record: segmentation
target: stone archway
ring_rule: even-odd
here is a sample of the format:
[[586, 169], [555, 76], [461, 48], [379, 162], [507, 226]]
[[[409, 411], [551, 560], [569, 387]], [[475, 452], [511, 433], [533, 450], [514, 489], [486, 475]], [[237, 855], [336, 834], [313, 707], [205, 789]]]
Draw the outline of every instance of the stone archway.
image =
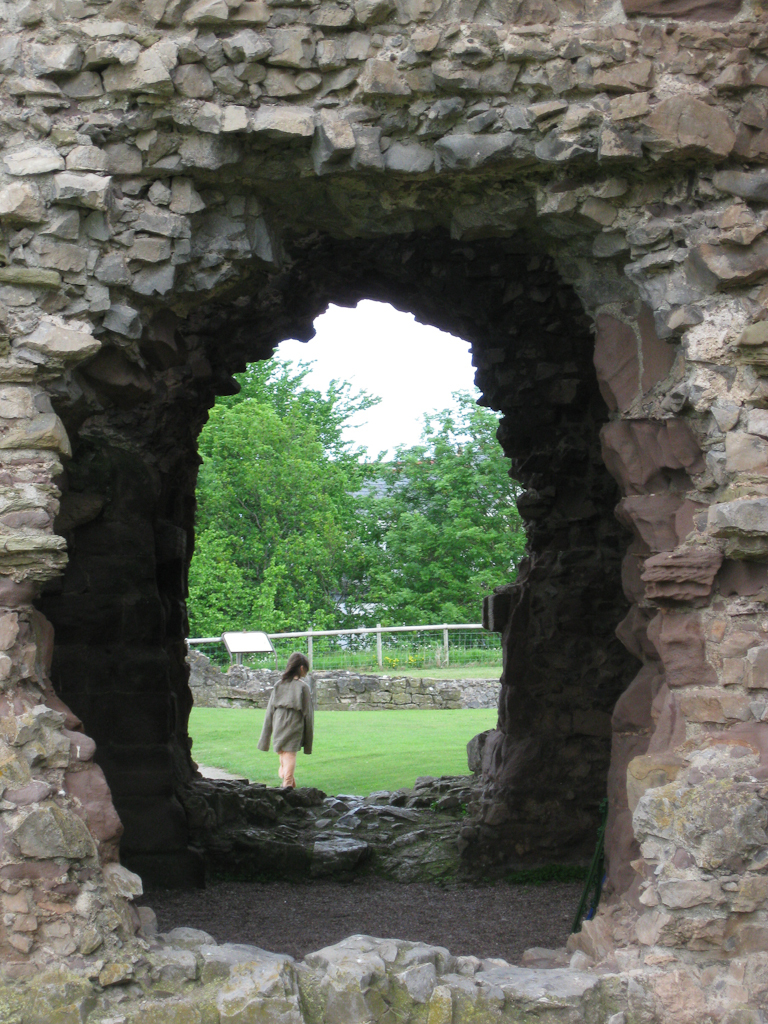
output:
[[[526, 664], [509, 671], [515, 682], [500, 713], [507, 744], [515, 737], [525, 755], [517, 770], [527, 800], [510, 815], [512, 781], [505, 778], [500, 797], [489, 793], [465, 857], [500, 866], [588, 856], [594, 843], [597, 805], [604, 794], [609, 752], [610, 713], [634, 673], [634, 661], [612, 634], [627, 608], [619, 577], [625, 530], [613, 519], [617, 486], [601, 464], [599, 432], [607, 413], [595, 381], [589, 327], [574, 292], [562, 282], [549, 258], [526, 251], [522, 239], [455, 243], [440, 232], [369, 242], [314, 238], [302, 243], [283, 282], [278, 304], [271, 279], [248, 278], [230, 295], [178, 319], [172, 341], [183, 349], [191, 333], [221, 376], [261, 351], [258, 336], [301, 332], [329, 300], [349, 302], [371, 296], [409, 306], [422, 317], [470, 337], [489, 403], [505, 413], [506, 444], [523, 478], [542, 482], [528, 494], [533, 555], [524, 605], [539, 603], [535, 630], [516, 627], [515, 656]], [[191, 501], [196, 473], [195, 434], [211, 399], [191, 374], [170, 400], [153, 402], [152, 434], [147, 433], [147, 399], [139, 389], [119, 398], [120, 376], [107, 377], [97, 360], [82, 370], [109, 410], [88, 418], [68, 467], [63, 509], [87, 505], [93, 516], [68, 531], [70, 559], [66, 572], [44, 593], [39, 606], [56, 628], [57, 644], [52, 675], [57, 691], [88, 725], [127, 832], [121, 843], [124, 857], [143, 877], [183, 881], [187, 826], [173, 791], [191, 775], [185, 728], [190, 705], [184, 661], [184, 580], [193, 527]], [[137, 617], [134, 608], [161, 606], [164, 615]], [[63, 403], [58, 408], [73, 437], [77, 436]], [[166, 309], [160, 314], [167, 331], [171, 317]], [[113, 445], [118, 417], [121, 445]]]
[[[765, 245], [763, 150], [765, 22], [741, 16], [719, 28], [700, 22], [627, 21], [627, 14], [730, 18], [738, 4], [573, 5], [396, 6], [385, 0], [276, 6], [256, 0], [153, 0], [140, 8], [40, 1], [2, 12], [9, 30], [0, 52], [5, 120], [0, 206], [5, 245], [0, 280], [4, 316], [1, 552], [4, 804], [0, 871], [8, 901], [1, 939], [13, 956], [89, 952], [130, 933], [129, 877], [116, 863], [119, 826], [92, 746], [62, 696], [92, 731], [127, 832], [126, 849], [141, 870], [196, 870], [172, 787], [191, 770], [185, 736], [189, 697], [183, 666], [185, 567], [191, 552], [196, 434], [211, 402], [245, 361], [265, 357], [285, 336], [309, 337], [312, 319], [329, 302], [383, 297], [472, 341], [484, 400], [503, 414], [499, 439], [528, 490], [521, 507], [530, 529], [531, 557], [518, 584], [494, 594], [486, 613], [505, 637], [499, 729], [486, 748], [484, 795], [468, 857], [532, 860], [583, 852], [608, 773], [612, 900], [580, 939], [593, 955], [635, 943], [718, 957], [748, 955], [765, 941], [764, 742], [766, 527]], [[59, 698], [47, 682], [51, 655]]]

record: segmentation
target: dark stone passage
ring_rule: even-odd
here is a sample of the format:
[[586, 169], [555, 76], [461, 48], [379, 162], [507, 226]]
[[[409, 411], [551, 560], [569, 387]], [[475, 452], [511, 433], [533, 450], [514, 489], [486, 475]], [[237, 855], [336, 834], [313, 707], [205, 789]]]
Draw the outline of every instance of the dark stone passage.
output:
[[619, 494], [600, 457], [599, 431], [608, 414], [595, 379], [589, 323], [573, 290], [562, 282], [550, 261], [521, 238], [467, 242], [434, 233], [399, 238], [341, 241], [315, 236], [295, 239], [282, 274], [255, 273], [239, 287], [184, 317], [159, 308], [141, 348], [142, 369], [113, 349], [87, 366], [80, 389], [63, 388], [56, 407], [74, 442], [57, 529], [69, 539], [70, 563], [63, 577], [49, 586], [39, 605], [56, 629], [53, 683], [93, 736], [125, 830], [121, 854], [128, 865], [156, 884], [193, 884], [200, 878], [200, 864], [188, 845], [188, 826], [175, 792], [192, 774], [186, 726], [191, 705], [184, 660], [186, 572], [193, 544], [196, 436], [216, 395], [232, 390], [230, 374], [265, 356], [285, 337], [309, 338], [314, 318], [331, 302], [351, 306], [364, 297], [386, 301], [471, 342], [483, 403], [502, 413], [499, 437], [515, 476], [529, 488], [520, 503], [532, 546], [518, 585], [493, 599], [493, 627], [505, 633], [505, 663], [497, 729], [486, 746], [486, 787], [474, 813], [477, 828], [463, 850], [466, 863], [487, 868], [585, 857], [593, 845], [598, 803], [606, 791], [612, 707], [634, 672], [635, 661], [612, 635], [626, 609], [619, 574], [626, 535], [612, 514]]

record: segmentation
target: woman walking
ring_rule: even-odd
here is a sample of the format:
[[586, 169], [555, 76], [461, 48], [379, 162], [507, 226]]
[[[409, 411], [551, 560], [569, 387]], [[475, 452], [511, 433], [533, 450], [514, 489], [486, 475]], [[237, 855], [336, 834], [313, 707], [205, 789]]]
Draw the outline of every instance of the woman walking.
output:
[[294, 776], [297, 751], [303, 746], [305, 754], [311, 754], [313, 739], [313, 703], [310, 688], [304, 678], [309, 670], [309, 662], [303, 654], [296, 652], [289, 657], [284, 673], [271, 694], [261, 735], [257, 748], [268, 752], [271, 736], [274, 748], [278, 753], [280, 762], [279, 775], [282, 781], [282, 788], [294, 788], [296, 784]]

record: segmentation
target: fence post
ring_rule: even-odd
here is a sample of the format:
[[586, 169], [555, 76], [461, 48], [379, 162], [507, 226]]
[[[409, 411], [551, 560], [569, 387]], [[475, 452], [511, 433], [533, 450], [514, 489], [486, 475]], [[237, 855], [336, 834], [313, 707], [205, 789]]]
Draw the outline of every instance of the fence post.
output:
[[443, 639], [445, 655], [445, 666], [448, 667], [450, 663], [449, 650], [449, 632], [447, 627], [444, 623], [443, 630]]
[[377, 661], [379, 669], [383, 667], [382, 639], [381, 628], [381, 623], [377, 623], [377, 635], [376, 639], [377, 655]]
[[313, 634], [311, 628], [307, 635], [308, 643], [308, 658], [310, 672], [313, 667]]

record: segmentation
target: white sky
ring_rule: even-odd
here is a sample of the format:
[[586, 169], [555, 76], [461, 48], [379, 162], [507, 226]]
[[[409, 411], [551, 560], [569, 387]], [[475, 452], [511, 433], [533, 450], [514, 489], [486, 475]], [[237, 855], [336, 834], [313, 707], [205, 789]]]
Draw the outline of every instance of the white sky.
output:
[[305, 382], [308, 386], [324, 391], [332, 379], [351, 381], [354, 390], [365, 390], [382, 398], [382, 403], [353, 420], [354, 430], [348, 433], [348, 439], [367, 448], [373, 457], [383, 450], [392, 451], [397, 444], [413, 445], [419, 442], [424, 412], [452, 406], [451, 393], [457, 390], [474, 390], [469, 344], [435, 328], [417, 323], [413, 315], [401, 312], [385, 304], [364, 299], [354, 310], [331, 305], [315, 322], [316, 336], [307, 344], [289, 340], [279, 344], [278, 358], [294, 361], [315, 361], [315, 366]]

